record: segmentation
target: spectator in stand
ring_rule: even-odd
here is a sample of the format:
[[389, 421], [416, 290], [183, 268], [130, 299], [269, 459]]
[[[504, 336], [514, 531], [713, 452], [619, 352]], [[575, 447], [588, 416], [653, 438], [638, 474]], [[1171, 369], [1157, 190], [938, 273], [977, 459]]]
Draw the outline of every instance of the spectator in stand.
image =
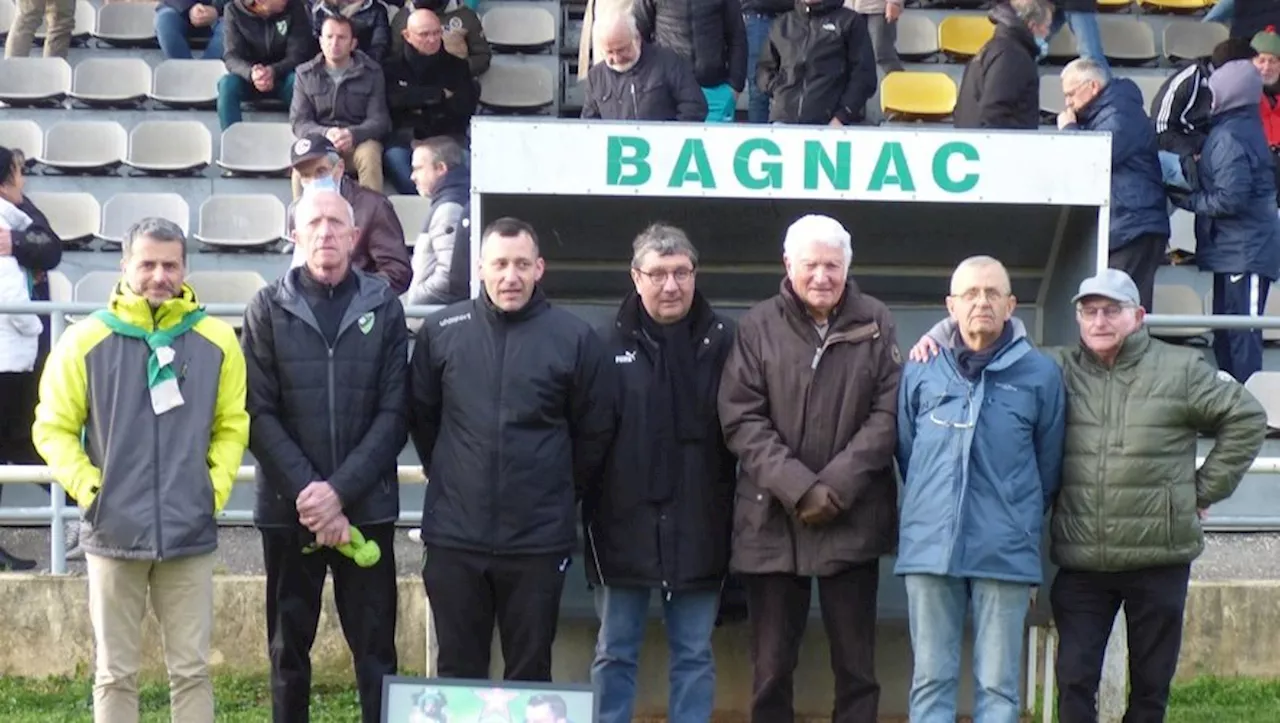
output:
[[447, 135], [466, 147], [470, 119], [477, 110], [478, 96], [467, 62], [445, 50], [442, 41], [443, 32], [439, 18], [430, 10], [415, 10], [410, 16], [403, 32], [405, 41], [383, 67], [387, 86], [386, 93], [393, 129], [387, 139], [387, 147], [384, 153], [384, 166], [397, 192], [410, 195], [417, 189], [412, 177], [412, 146], [415, 141]]
[[1252, 62], [1261, 75], [1263, 84], [1263, 94], [1260, 104], [1260, 110], [1265, 138], [1273, 153], [1280, 149], [1280, 38], [1274, 26], [1268, 26], [1265, 30], [1255, 35], [1251, 43], [1252, 48], [1258, 52]]
[[381, 0], [317, 0], [311, 9], [312, 28], [316, 39], [320, 41], [324, 28], [324, 21], [331, 17], [342, 17], [350, 20], [355, 35], [356, 47], [377, 64], [382, 64], [388, 55], [391, 41], [387, 11]]
[[[1280, 221], [1277, 217], [1274, 159], [1268, 147], [1257, 108], [1263, 89], [1262, 78], [1251, 62], [1240, 60], [1225, 64], [1210, 76], [1209, 83], [1213, 98], [1211, 126], [1199, 159], [1197, 186], [1192, 192], [1170, 192], [1174, 204], [1196, 214], [1196, 262], [1201, 270], [1213, 272], [1213, 314], [1263, 316], [1270, 285], [1280, 274]], [[1213, 331], [1213, 349], [1219, 368], [1243, 383], [1262, 366], [1262, 330], [1218, 330]]]
[[241, 103], [245, 100], [274, 98], [287, 104], [292, 102], [296, 67], [314, 57], [315, 40], [311, 31], [310, 20], [304, 0], [229, 0], [224, 10], [223, 33], [223, 56], [228, 72], [218, 83], [217, 110], [222, 130], [242, 120]]
[[1195, 165], [1210, 124], [1211, 94], [1207, 81], [1215, 69], [1230, 61], [1252, 59], [1256, 53], [1247, 40], [1232, 38], [1216, 45], [1209, 59], [1194, 62], [1167, 78], [1159, 88], [1152, 103], [1150, 115], [1154, 122], [1165, 184], [1188, 190], [1195, 186]]
[[1039, 125], [1039, 73], [1037, 63], [1038, 39], [1043, 40], [1048, 34], [1052, 17], [1052, 5], [1045, 0], [1012, 0], [995, 5], [988, 15], [995, 26], [993, 36], [966, 65], [959, 89], [954, 115], [955, 128], [968, 129], [990, 128], [1035, 130]]
[[706, 98], [707, 108], [706, 120], [710, 122], [733, 122], [736, 110], [736, 95], [744, 90], [747, 74], [747, 43], [740, 0], [635, 0], [634, 9], [640, 34], [646, 40], [671, 50], [690, 64]]
[[1067, 108], [1057, 118], [1059, 129], [1107, 132], [1111, 137], [1111, 192], [1109, 242], [1109, 267], [1125, 271], [1137, 285], [1144, 310], [1151, 311], [1156, 271], [1164, 257], [1171, 231], [1155, 132], [1146, 114], [1140, 90], [1132, 80], [1125, 78], [1111, 79], [1103, 68], [1087, 58], [1077, 58], [1064, 68], [1060, 75]]
[[414, 10], [428, 10], [436, 15], [443, 30], [443, 45], [446, 52], [468, 62], [471, 77], [477, 78], [487, 71], [491, 62], [492, 50], [484, 35], [481, 20], [474, 10], [461, 0], [410, 0], [396, 14], [391, 22], [392, 44], [392, 54], [398, 57], [400, 48], [409, 38], [403, 33]]
[[1054, 5], [1053, 18], [1044, 48], [1047, 52], [1047, 41], [1059, 32], [1064, 25], [1069, 26], [1076, 40], [1076, 46], [1079, 57], [1093, 61], [1103, 72], [1106, 76], [1110, 77], [1110, 68], [1104, 52], [1097, 17], [1097, 0], [1058, 0]]
[[76, 0], [18, 0], [12, 22], [9, 28], [4, 49], [4, 58], [28, 57], [33, 44], [35, 32], [43, 19], [47, 33], [43, 45], [43, 56], [67, 58], [75, 22]]
[[[292, 167], [302, 189], [335, 190], [350, 203], [355, 213], [356, 238], [351, 264], [358, 270], [383, 277], [397, 294], [403, 294], [407, 289], [413, 275], [401, 225], [389, 200], [382, 194], [365, 188], [344, 175], [345, 165], [336, 147], [323, 135], [316, 134], [294, 141], [291, 152]], [[295, 245], [292, 266], [300, 266], [306, 262], [305, 250]], [[287, 233], [292, 236], [295, 200], [287, 216]]]
[[800, 0], [792, 11], [782, 15], [773, 23], [767, 45], [761, 54], [756, 72], [756, 82], [771, 98], [770, 121], [779, 123], [842, 126], [862, 123], [865, 117], [865, 106], [879, 86], [874, 57], [865, 17], [843, 6], [843, 0]]
[[581, 117], [587, 119], [703, 122], [707, 116], [707, 101], [688, 62], [667, 48], [644, 41], [637, 28], [636, 19], [629, 12], [595, 18], [592, 31], [597, 34], [595, 45], [602, 53], [603, 61], [593, 66], [588, 73]]
[[465, 163], [463, 147], [453, 138], [443, 136], [426, 139], [413, 150], [413, 180], [420, 195], [430, 199], [431, 205], [424, 226], [415, 243], [412, 260], [413, 278], [404, 301], [411, 305], [451, 304], [469, 298], [471, 265], [470, 248], [470, 172]]
[[747, 44], [746, 69], [746, 81], [748, 96], [747, 120], [751, 123], [769, 123], [770, 107], [770, 99], [767, 93], [761, 89], [755, 79], [760, 56], [767, 44], [772, 24], [776, 18], [794, 9], [794, 3], [790, 0], [741, 0]]
[[[294, 136], [300, 138], [317, 134], [324, 135], [355, 170], [360, 184], [368, 189], [381, 193], [383, 185], [382, 138], [391, 128], [386, 99], [386, 83], [382, 69], [368, 55], [357, 49], [352, 21], [342, 16], [331, 16], [323, 21], [320, 55], [297, 68], [296, 83], [289, 114]], [[292, 181], [294, 197], [298, 197], [302, 189], [296, 173]]]
[[223, 46], [222, 13], [227, 0], [164, 0], [157, 6], [154, 24], [157, 40], [166, 58], [173, 59], [192, 59], [190, 39], [202, 39], [207, 41], [202, 58], [208, 60], [217, 60], [223, 58]]
[[877, 66], [882, 74], [903, 70], [904, 67], [896, 49], [898, 20], [904, 9], [904, 0], [846, 0], [846, 6], [865, 16], [870, 39]]

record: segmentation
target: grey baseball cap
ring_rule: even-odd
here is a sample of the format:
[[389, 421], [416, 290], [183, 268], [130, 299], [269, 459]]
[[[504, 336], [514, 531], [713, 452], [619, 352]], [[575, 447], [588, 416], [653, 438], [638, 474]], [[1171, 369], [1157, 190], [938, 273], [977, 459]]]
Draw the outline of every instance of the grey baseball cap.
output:
[[1110, 268], [1097, 275], [1087, 278], [1080, 283], [1077, 294], [1072, 298], [1072, 303], [1077, 303], [1084, 298], [1092, 296], [1098, 296], [1113, 300], [1120, 303], [1136, 306], [1140, 304], [1140, 295], [1135, 283], [1128, 274], [1120, 270]]

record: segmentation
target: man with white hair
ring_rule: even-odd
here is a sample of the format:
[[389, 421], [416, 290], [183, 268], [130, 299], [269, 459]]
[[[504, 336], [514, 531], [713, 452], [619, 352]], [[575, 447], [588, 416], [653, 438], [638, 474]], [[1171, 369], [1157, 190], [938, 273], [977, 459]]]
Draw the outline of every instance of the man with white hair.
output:
[[688, 61], [667, 48], [643, 41], [633, 14], [627, 12], [611, 14], [597, 19], [593, 25], [594, 44], [603, 52], [603, 61], [593, 65], [587, 75], [585, 96], [581, 117], [587, 119], [704, 122], [707, 116], [707, 101]]
[[852, 254], [850, 233], [834, 218], [810, 214], [790, 225], [784, 242], [785, 277], [778, 295], [753, 307], [742, 318], [722, 376], [718, 405], [727, 445], [740, 459], [730, 566], [740, 576], [747, 595], [754, 677], [750, 719], [758, 723], [793, 721], [793, 674], [808, 617], [812, 580], [816, 577], [835, 679], [834, 720], [843, 723], [875, 723], [880, 689], [876, 680], [874, 647], [880, 559], [896, 542], [897, 499], [893, 465], [901, 358], [893, 320], [885, 304], [862, 293], [848, 275]]

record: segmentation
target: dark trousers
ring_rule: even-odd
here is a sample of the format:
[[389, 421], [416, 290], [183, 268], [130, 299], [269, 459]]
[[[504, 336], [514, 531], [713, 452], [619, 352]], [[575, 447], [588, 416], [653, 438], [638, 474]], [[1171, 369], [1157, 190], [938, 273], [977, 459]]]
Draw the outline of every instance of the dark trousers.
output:
[[[1213, 277], [1212, 314], [1220, 315], [1262, 316], [1272, 281], [1255, 274], [1225, 274], [1215, 273]], [[1213, 330], [1213, 350], [1218, 367], [1242, 383], [1262, 368], [1263, 337], [1260, 329]]]
[[1162, 723], [1179, 654], [1190, 565], [1178, 565], [1115, 573], [1078, 572], [1062, 569], [1054, 580], [1049, 594], [1060, 641], [1055, 670], [1060, 687], [1057, 704], [1058, 723], [1097, 723], [1097, 696], [1106, 646], [1117, 613], [1122, 603], [1126, 614], [1129, 663], [1129, 699], [1123, 723]]
[[438, 646], [437, 678], [488, 679], [492, 636], [496, 620], [504, 662], [504, 680], [551, 682], [553, 644], [556, 634], [565, 575], [571, 558], [566, 554], [532, 555], [494, 555], [435, 547], [427, 550], [422, 579], [433, 616]]
[[1141, 304], [1147, 312], [1151, 314], [1155, 278], [1157, 270], [1164, 258], [1168, 242], [1168, 235], [1143, 234], [1124, 246], [1110, 252], [1108, 264], [1110, 268], [1122, 270], [1132, 278], [1139, 291]]
[[261, 529], [267, 581], [267, 621], [274, 723], [308, 723], [311, 685], [310, 652], [315, 639], [321, 608], [321, 595], [328, 570], [333, 571], [335, 603], [340, 623], [353, 658], [363, 723], [380, 722], [383, 677], [397, 673], [395, 638], [397, 607], [396, 570], [394, 555], [394, 526], [390, 523], [358, 526], [365, 538], [378, 542], [382, 557], [374, 567], [362, 568], [333, 548], [323, 548], [308, 555], [301, 550], [315, 538], [302, 529]]
[[38, 377], [35, 372], [15, 372], [11, 373], [0, 373], [0, 464], [41, 465], [43, 461], [35, 449], [32, 439], [32, 428], [38, 396]]
[[[830, 645], [831, 666], [835, 680], [835, 695], [832, 723], [877, 723], [880, 689], [875, 676], [875, 634], [879, 569], [877, 561], [854, 567], [833, 576], [818, 578], [818, 591], [824, 626]], [[751, 723], [791, 723], [795, 720], [793, 700], [793, 676], [809, 614], [813, 578], [787, 575], [742, 575], [741, 579], [746, 591], [754, 672], [751, 712]]]

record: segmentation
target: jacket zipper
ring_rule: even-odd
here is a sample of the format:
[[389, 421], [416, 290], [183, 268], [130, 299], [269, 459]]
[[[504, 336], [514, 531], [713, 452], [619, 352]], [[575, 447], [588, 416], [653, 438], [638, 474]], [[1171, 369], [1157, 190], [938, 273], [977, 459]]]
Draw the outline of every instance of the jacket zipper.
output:
[[500, 520], [498, 501], [501, 490], [500, 476], [501, 470], [503, 431], [501, 427], [502, 388], [505, 366], [505, 352], [507, 329], [500, 319], [496, 325], [498, 335], [497, 346], [498, 371], [497, 382], [494, 386], [494, 407], [496, 416], [495, 425], [495, 442], [490, 460], [494, 470], [490, 476], [491, 484], [490, 509], [491, 553], [495, 555], [499, 553], [498, 544], [498, 527]]
[[[1097, 498], [1099, 502], [1096, 506], [1097, 528], [1101, 542], [1100, 547], [1100, 557], [1101, 569], [1107, 569], [1107, 551], [1106, 536], [1102, 533], [1105, 529], [1104, 513], [1105, 487], [1105, 473], [1108, 448], [1110, 444], [1110, 436], [1108, 433], [1099, 449], [1099, 472], [1097, 476]], [[1112, 374], [1109, 369], [1106, 376], [1105, 391], [1106, 406], [1105, 410], [1104, 425], [1109, 428], [1112, 415]]]
[[[331, 466], [330, 476], [338, 470], [336, 424], [335, 361], [334, 353], [337, 342], [342, 332], [340, 327], [331, 344], [326, 339], [327, 359], [327, 373], [328, 381], [327, 388], [329, 419]], [[334, 290], [331, 286], [328, 291], [329, 297], [333, 298]]]
[[157, 415], [152, 415], [154, 428], [153, 439], [154, 443], [155, 461], [153, 467], [155, 475], [154, 486], [154, 497], [156, 536], [156, 551], [158, 560], [164, 560], [164, 554], [162, 528], [161, 499], [160, 486], [161, 482], [160, 467], [161, 462], [160, 423]]
[[[803, 123], [803, 108], [805, 97], [807, 90], [809, 70], [808, 63], [806, 62], [804, 71], [804, 75], [800, 80], [800, 95], [797, 108], [796, 123]], [[804, 38], [802, 42], [802, 49], [801, 58], [809, 58], [809, 54], [811, 42], [812, 18], [811, 14], [806, 20]]]

